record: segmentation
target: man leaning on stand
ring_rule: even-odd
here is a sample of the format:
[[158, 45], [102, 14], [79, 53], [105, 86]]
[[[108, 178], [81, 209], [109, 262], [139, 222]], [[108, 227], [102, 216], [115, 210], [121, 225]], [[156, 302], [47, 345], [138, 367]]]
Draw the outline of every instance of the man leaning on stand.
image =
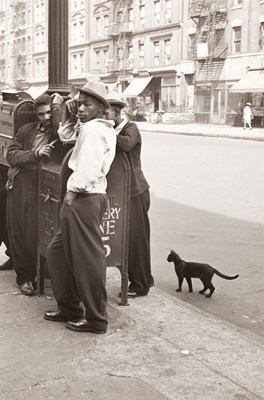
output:
[[131, 172], [130, 205], [129, 254], [128, 264], [129, 286], [128, 296], [131, 297], [143, 296], [148, 294], [150, 287], [154, 286], [154, 281], [151, 272], [150, 243], [150, 226], [148, 212], [150, 205], [149, 185], [145, 178], [141, 168], [141, 151], [142, 139], [138, 127], [134, 122], [123, 120], [121, 116], [121, 110], [127, 105], [119, 97], [116, 93], [108, 93], [108, 101], [112, 108], [106, 111], [107, 118], [114, 120], [117, 137], [117, 148], [125, 152], [128, 158]]
[[35, 110], [39, 121], [29, 123], [22, 126], [14, 137], [7, 151], [7, 160], [10, 166], [8, 170], [8, 180], [6, 185], [7, 193], [7, 228], [11, 253], [15, 271], [17, 276], [16, 281], [22, 294], [30, 296], [34, 294], [34, 284], [36, 275], [38, 234], [38, 190], [39, 168], [41, 160], [45, 157], [50, 157], [53, 146], [49, 143], [57, 137], [57, 131], [61, 117], [60, 105], [56, 102], [61, 102], [62, 98], [58, 95], [52, 97], [46, 94], [37, 98], [34, 103]]

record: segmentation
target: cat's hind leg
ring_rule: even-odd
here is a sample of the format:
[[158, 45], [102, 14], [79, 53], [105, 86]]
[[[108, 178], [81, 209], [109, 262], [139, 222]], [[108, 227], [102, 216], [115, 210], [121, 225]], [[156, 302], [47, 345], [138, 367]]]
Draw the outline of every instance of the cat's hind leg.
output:
[[210, 298], [214, 292], [215, 291], [215, 287], [213, 285], [211, 281], [208, 287], [210, 291], [210, 293], [205, 296], [208, 298]]
[[200, 294], [204, 294], [207, 289], [209, 288], [208, 283], [208, 281], [203, 278], [200, 278], [201, 282], [203, 283], [204, 287], [203, 289], [199, 291]]

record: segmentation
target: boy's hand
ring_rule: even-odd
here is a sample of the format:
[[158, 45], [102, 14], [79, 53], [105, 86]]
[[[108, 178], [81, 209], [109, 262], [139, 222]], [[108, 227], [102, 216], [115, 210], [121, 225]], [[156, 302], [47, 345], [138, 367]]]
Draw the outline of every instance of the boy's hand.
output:
[[69, 99], [71, 100], [67, 100], [65, 104], [67, 108], [70, 113], [70, 114], [75, 115], [77, 115], [78, 110], [77, 107], [77, 100], [75, 99]]
[[38, 150], [38, 156], [42, 158], [42, 157], [47, 156], [49, 158], [50, 158], [52, 150], [55, 147], [51, 144], [47, 144], [43, 146]]
[[53, 104], [55, 104], [55, 103], [60, 105], [62, 104], [64, 100], [62, 96], [58, 93], [55, 93], [51, 95], [52, 101], [53, 99]]
[[65, 198], [65, 202], [67, 205], [71, 205], [72, 201], [76, 198], [77, 194], [77, 193], [72, 191], [68, 191], [67, 193], [66, 191]]

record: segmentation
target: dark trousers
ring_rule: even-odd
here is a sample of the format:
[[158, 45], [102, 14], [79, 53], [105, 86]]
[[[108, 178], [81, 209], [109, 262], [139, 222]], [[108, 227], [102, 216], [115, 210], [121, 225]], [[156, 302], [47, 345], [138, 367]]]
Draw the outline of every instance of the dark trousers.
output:
[[7, 226], [12, 257], [16, 274], [17, 274], [17, 284], [20, 285], [27, 281], [34, 281], [36, 274], [37, 256], [38, 234], [38, 170], [23, 168], [15, 178], [13, 189], [7, 191]]
[[6, 215], [7, 210], [6, 209], [7, 197], [7, 193], [5, 188], [4, 186], [0, 188], [0, 247], [2, 243], [4, 243], [6, 247], [6, 252], [5, 252], [8, 257], [11, 257], [8, 236], [7, 228]]
[[130, 198], [130, 219], [129, 242], [129, 260], [128, 267], [130, 286], [129, 284], [129, 289], [143, 295], [148, 293], [150, 287], [153, 283], [153, 278], [151, 274], [150, 243], [150, 226], [148, 212], [150, 205], [150, 197], [149, 190], [146, 190], [143, 194]]
[[47, 252], [47, 260], [49, 275], [51, 280], [54, 296], [62, 313], [70, 319], [81, 318], [83, 314], [83, 309], [80, 304], [82, 300], [85, 310], [85, 317], [93, 328], [101, 330], [106, 330], [107, 326], [107, 314], [106, 309], [107, 297], [105, 285], [106, 285], [106, 264], [105, 251], [101, 237], [100, 230], [100, 224], [106, 209], [106, 195], [102, 194], [91, 193], [87, 195], [78, 195], [73, 201], [71, 205], [63, 204], [60, 216], [60, 229], [55, 236], [49, 246]]

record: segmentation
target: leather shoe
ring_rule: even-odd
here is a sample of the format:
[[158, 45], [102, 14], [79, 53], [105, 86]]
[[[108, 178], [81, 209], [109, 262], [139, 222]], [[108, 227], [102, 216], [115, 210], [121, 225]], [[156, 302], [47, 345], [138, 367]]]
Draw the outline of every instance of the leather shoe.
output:
[[[55, 322], [66, 322], [70, 320], [70, 318], [66, 316], [59, 310], [55, 311], [47, 311], [44, 315], [44, 319]], [[78, 321], [80, 317], [78, 318], [73, 318], [72, 321]]]
[[[128, 298], [133, 298], [145, 296], [149, 293], [138, 293], [134, 291], [130, 290], [128, 290], [128, 295], [127, 293]], [[118, 295], [118, 297], [122, 298], [121, 297], [121, 290]]]
[[106, 333], [106, 330], [101, 330], [91, 327], [89, 323], [88, 323], [86, 319], [82, 319], [77, 322], [69, 321], [68, 321], [66, 325], [67, 328], [73, 331], [80, 332], [88, 332], [98, 334], [102, 334]]
[[9, 259], [1, 265], [0, 266], [0, 271], [11, 270], [13, 269], [13, 261], [10, 259]]
[[30, 281], [26, 281], [28, 282], [25, 282], [21, 285], [19, 286], [21, 293], [21, 294], [25, 295], [30, 296], [34, 295], [34, 289], [32, 283]]

